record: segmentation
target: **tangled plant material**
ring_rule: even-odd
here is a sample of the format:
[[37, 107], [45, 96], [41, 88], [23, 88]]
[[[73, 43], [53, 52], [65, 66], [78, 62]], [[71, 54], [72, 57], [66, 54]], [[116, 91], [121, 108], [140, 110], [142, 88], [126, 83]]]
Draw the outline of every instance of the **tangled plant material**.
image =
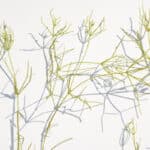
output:
[[[119, 42], [111, 57], [99, 62], [89, 61], [86, 58], [91, 42], [105, 30], [105, 19], [103, 18], [100, 22], [96, 22], [91, 15], [84, 19], [78, 29], [77, 37], [81, 47], [79, 51], [78, 57], [73, 60], [67, 61], [67, 55], [71, 55], [75, 48], [62, 48], [63, 38], [70, 34], [71, 28], [69, 24], [64, 24], [60, 18], [54, 15], [53, 11], [50, 12], [50, 24], [47, 25], [42, 19], [42, 23], [44, 28], [38, 37], [32, 34], [29, 34], [37, 46], [23, 51], [32, 52], [35, 50], [42, 52], [42, 57], [45, 65], [44, 70], [45, 76], [44, 87], [38, 100], [35, 101], [31, 104], [26, 104], [26, 98], [22, 99], [23, 92], [25, 92], [31, 81], [32, 77], [32, 69], [28, 62], [26, 73], [23, 81], [18, 85], [18, 80], [10, 50], [11, 50], [14, 42], [14, 35], [10, 28], [5, 24], [0, 27], [0, 45], [1, 49], [0, 70], [6, 77], [10, 84], [12, 90], [12, 94], [2, 91], [0, 94], [12, 100], [12, 114], [9, 116], [10, 120], [11, 131], [10, 135], [11, 139], [10, 150], [20, 150], [25, 149], [24, 142], [26, 139], [22, 134], [25, 127], [30, 123], [38, 121], [42, 124], [42, 129], [40, 135], [40, 150], [45, 150], [50, 149], [52, 150], [73, 139], [69, 137], [63, 140], [54, 145], [48, 142], [50, 137], [50, 132], [53, 127], [58, 115], [67, 115], [76, 119], [81, 122], [83, 112], [94, 109], [96, 107], [101, 107], [102, 110], [101, 121], [102, 130], [104, 130], [104, 119], [105, 115], [119, 115], [123, 127], [123, 131], [120, 138], [120, 145], [123, 150], [125, 150], [125, 146], [131, 137], [133, 145], [133, 150], [140, 150], [139, 144], [136, 140], [136, 128], [134, 119], [131, 121], [125, 120], [125, 112], [134, 109], [137, 119], [142, 114], [141, 105], [143, 96], [146, 96], [150, 94], [150, 85], [149, 81], [150, 67], [150, 56], [149, 52], [150, 48], [150, 15], [141, 9], [140, 14], [140, 24], [138, 29], [134, 29], [132, 20], [130, 19], [130, 30], [121, 29], [123, 33], [122, 37], [118, 36]], [[140, 53], [140, 56], [136, 57], [129, 54], [126, 45], [128, 41], [135, 45]], [[124, 100], [129, 104], [123, 108], [115, 101], [116, 97], [119, 100]], [[107, 104], [109, 104], [115, 112], [113, 113], [107, 111]], [[32, 141], [27, 147], [28, 150], [33, 149]], [[39, 108], [43, 105], [45, 106], [45, 110], [41, 112]], [[34, 107], [30, 113], [26, 110], [32, 106]], [[95, 90], [91, 92], [86, 88], [90, 87]], [[94, 96], [98, 96], [99, 101], [95, 100]], [[117, 53], [121, 47], [122, 53]], [[148, 41], [148, 47], [144, 46]], [[25, 101], [22, 106], [21, 101]]]

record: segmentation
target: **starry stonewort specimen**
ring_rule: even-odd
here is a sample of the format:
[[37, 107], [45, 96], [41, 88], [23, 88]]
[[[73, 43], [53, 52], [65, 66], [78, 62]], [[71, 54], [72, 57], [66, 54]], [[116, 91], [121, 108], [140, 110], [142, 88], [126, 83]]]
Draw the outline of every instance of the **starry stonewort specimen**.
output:
[[[135, 119], [139, 118], [141, 114], [141, 103], [143, 103], [143, 97], [150, 94], [149, 90], [150, 58], [150, 14], [141, 9], [140, 12], [140, 21], [138, 29], [134, 29], [133, 20], [130, 19], [130, 30], [122, 29], [123, 34], [122, 36], [118, 36], [119, 42], [111, 56], [103, 61], [89, 61], [87, 58], [88, 51], [93, 40], [99, 36], [105, 29], [105, 19], [103, 18], [100, 22], [96, 22], [93, 18], [92, 14], [86, 17], [79, 26], [76, 36], [80, 45], [79, 51], [72, 47], [66, 48], [64, 39], [73, 32], [70, 25], [66, 24], [58, 17], [54, 15], [53, 11], [50, 11], [50, 23], [46, 24], [42, 19], [43, 31], [36, 36], [30, 32], [30, 36], [36, 45], [37, 46], [29, 49], [23, 49], [23, 51], [34, 53], [37, 49], [44, 61], [44, 85], [40, 97], [31, 104], [27, 104], [26, 99], [22, 97], [23, 93], [32, 81], [32, 68], [27, 62], [27, 68], [23, 80], [20, 82], [18, 78], [18, 74], [12, 57], [14, 40], [14, 32], [4, 23], [0, 28], [0, 69], [6, 78], [12, 92], [5, 91], [6, 87], [3, 88], [0, 93], [3, 97], [10, 99], [12, 102], [12, 114], [8, 117], [10, 120], [10, 138], [10, 150], [19, 150], [26, 149], [30, 150], [34, 148], [32, 142], [26, 146], [24, 144], [26, 139], [23, 134], [23, 130], [32, 122], [42, 123], [42, 127], [40, 135], [39, 148], [41, 150], [54, 149], [71, 140], [72, 140], [72, 137], [66, 138], [54, 145], [48, 142], [55, 121], [60, 114], [67, 115], [76, 119], [80, 122], [82, 121], [82, 114], [87, 110], [92, 110], [96, 107], [100, 107], [102, 111], [101, 118], [101, 122], [102, 132], [104, 129], [104, 119], [105, 115], [119, 115], [123, 128], [119, 143], [120, 143], [121, 149], [124, 150], [127, 143], [130, 139], [134, 150], [140, 150], [140, 146], [136, 134], [137, 128]], [[136, 51], [140, 51], [140, 55], [136, 57], [130, 54], [128, 48], [125, 47], [130, 43], [137, 47]], [[134, 109], [135, 115], [132, 120], [126, 120], [125, 118], [126, 112], [129, 112]], [[72, 60], [68, 60], [68, 56], [72, 56], [76, 50], [79, 54]], [[118, 104], [121, 100], [125, 100], [126, 103], [123, 108]], [[107, 111], [107, 104], [112, 107], [114, 113]], [[94, 96], [99, 96], [99, 100], [94, 100]], [[44, 111], [41, 111], [41, 106], [46, 106]], [[27, 110], [32, 106], [34, 106], [31, 111]], [[93, 88], [92, 92], [87, 88], [89, 87]], [[114, 101], [117, 98], [119, 102]], [[37, 121], [38, 118], [41, 121]]]

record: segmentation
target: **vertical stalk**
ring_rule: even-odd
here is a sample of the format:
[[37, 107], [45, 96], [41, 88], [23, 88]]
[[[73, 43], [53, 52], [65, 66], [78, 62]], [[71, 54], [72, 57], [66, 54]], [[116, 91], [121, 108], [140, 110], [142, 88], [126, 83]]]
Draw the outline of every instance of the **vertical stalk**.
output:
[[14, 118], [15, 110], [15, 98], [13, 98], [12, 101], [12, 114], [13, 114], [11, 119], [10, 120], [10, 131], [11, 141], [10, 150], [14, 150], [14, 128], [15, 116]]
[[16, 110], [17, 108], [16, 113], [16, 121], [17, 135], [17, 150], [21, 150], [20, 143], [21, 142], [20, 139], [20, 128], [19, 119], [20, 121], [19, 114], [19, 96], [17, 93], [16, 98]]
[[41, 139], [41, 150], [44, 150], [46, 140], [49, 130], [51, 127], [53, 121], [57, 112], [57, 108], [55, 111], [50, 114], [47, 120], [44, 128], [42, 132]]

